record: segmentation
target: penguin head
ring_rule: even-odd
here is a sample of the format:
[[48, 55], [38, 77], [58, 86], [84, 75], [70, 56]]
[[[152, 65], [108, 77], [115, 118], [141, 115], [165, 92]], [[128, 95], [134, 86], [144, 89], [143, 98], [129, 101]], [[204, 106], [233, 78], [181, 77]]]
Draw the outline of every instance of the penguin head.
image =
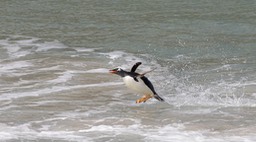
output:
[[111, 72], [109, 73], [120, 75], [118, 76], [124, 77], [125, 75], [125, 71], [120, 68], [116, 68], [108, 71]]

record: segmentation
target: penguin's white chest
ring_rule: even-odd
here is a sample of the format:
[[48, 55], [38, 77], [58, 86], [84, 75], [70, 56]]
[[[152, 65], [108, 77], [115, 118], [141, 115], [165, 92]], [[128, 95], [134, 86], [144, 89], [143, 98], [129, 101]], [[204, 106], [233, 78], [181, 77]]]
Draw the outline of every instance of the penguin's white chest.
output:
[[124, 78], [123, 76], [123, 80], [126, 86], [130, 89], [138, 93], [142, 94], [153, 95], [153, 93], [150, 89], [143, 81], [142, 79], [138, 77], [138, 79], [137, 77], [138, 82], [134, 80], [135, 79], [129, 76], [125, 76]]

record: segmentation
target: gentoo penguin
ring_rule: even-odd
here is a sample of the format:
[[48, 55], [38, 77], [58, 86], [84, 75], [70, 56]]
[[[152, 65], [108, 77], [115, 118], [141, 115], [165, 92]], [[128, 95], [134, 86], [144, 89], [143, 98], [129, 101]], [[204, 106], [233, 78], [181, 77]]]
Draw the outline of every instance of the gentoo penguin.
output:
[[164, 99], [159, 96], [154, 89], [153, 85], [152, 84], [145, 75], [145, 74], [149, 72], [147, 72], [142, 74], [140, 74], [134, 71], [136, 70], [138, 66], [142, 64], [141, 62], [137, 62], [132, 68], [130, 72], [124, 70], [120, 68], [116, 68], [109, 71], [110, 73], [115, 74], [116, 74], [122, 77], [125, 84], [128, 88], [134, 91], [144, 95], [144, 96], [136, 101], [136, 103], [146, 102], [149, 99], [153, 97], [160, 101], [164, 102]]

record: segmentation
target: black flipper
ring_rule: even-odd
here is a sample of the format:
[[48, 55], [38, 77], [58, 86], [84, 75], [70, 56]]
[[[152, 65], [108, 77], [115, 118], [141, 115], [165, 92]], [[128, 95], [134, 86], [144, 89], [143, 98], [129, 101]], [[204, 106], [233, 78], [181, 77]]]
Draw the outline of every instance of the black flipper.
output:
[[154, 98], [162, 102], [164, 102], [164, 99], [162, 98], [156, 93], [152, 84], [152, 83], [148, 80], [149, 79], [144, 76], [142, 77], [141, 78], [145, 84], [149, 87], [154, 94]]
[[134, 79], [136, 82], [139, 82], [137, 78], [135, 76]]
[[135, 63], [131, 70], [131, 72], [135, 72], [138, 66], [142, 64], [141, 62], [137, 62], [136, 65]]

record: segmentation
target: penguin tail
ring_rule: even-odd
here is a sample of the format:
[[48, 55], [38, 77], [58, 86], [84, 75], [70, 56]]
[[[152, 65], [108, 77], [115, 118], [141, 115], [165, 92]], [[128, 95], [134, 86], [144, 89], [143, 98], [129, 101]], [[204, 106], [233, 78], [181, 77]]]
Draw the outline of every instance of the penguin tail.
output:
[[154, 96], [154, 98], [162, 102], [164, 102], [164, 99], [159, 96], [159, 95], [155, 93]]

